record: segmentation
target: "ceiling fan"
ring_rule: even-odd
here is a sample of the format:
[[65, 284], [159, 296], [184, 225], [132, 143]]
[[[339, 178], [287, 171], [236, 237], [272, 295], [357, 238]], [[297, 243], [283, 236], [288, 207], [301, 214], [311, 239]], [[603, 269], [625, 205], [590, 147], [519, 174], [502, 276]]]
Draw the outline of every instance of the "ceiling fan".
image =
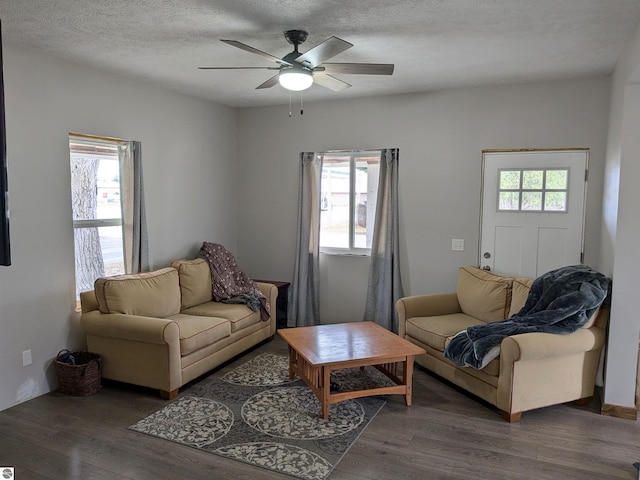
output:
[[351, 43], [333, 36], [302, 54], [298, 50], [299, 45], [306, 40], [308, 33], [302, 30], [289, 30], [283, 33], [287, 41], [294, 46], [294, 51], [281, 58], [272, 55], [235, 40], [220, 40], [225, 43], [257, 55], [279, 65], [271, 67], [197, 67], [201, 69], [215, 70], [244, 69], [256, 69], [277, 70], [278, 73], [261, 84], [256, 89], [269, 88], [279, 83], [285, 88], [292, 91], [301, 91], [310, 87], [314, 82], [333, 91], [340, 91], [350, 87], [350, 84], [331, 75], [336, 74], [393, 75], [394, 64], [350, 63], [323, 63], [327, 60], [352, 47]]

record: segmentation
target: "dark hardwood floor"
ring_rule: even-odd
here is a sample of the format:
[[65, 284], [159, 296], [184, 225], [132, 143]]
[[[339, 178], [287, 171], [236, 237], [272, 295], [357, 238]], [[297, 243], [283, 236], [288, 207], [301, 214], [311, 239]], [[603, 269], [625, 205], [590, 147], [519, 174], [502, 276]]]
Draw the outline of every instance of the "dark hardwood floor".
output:
[[[524, 413], [519, 423], [510, 424], [501, 419], [495, 410], [417, 367], [414, 376], [413, 406], [405, 407], [402, 396], [393, 396], [330, 475], [329, 480], [436, 479], [459, 480], [584, 479], [638, 479], [633, 462], [640, 460], [640, 422], [601, 416], [597, 400], [586, 406], [561, 405]], [[54, 392], [0, 412], [0, 466], [15, 467], [15, 480], [73, 479], [90, 480], [236, 479], [241, 480], [285, 479], [289, 477], [131, 431], [126, 427], [167, 404], [152, 391], [115, 383], [107, 383], [99, 393], [90, 397], [74, 397]], [[261, 345], [218, 369], [227, 370], [263, 352], [286, 354], [286, 345], [277, 335], [275, 340]], [[189, 386], [181, 389], [180, 396], [188, 392]]]

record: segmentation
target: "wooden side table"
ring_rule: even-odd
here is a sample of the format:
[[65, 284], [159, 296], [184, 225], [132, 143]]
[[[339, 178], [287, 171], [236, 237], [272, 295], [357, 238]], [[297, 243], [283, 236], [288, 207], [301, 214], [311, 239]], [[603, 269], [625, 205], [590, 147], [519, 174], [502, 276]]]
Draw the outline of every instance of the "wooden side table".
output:
[[287, 324], [288, 295], [288, 290], [291, 282], [282, 281], [259, 279], [254, 279], [255, 282], [268, 283], [275, 285], [278, 290], [278, 294], [276, 302], [276, 315], [277, 329], [286, 328]]

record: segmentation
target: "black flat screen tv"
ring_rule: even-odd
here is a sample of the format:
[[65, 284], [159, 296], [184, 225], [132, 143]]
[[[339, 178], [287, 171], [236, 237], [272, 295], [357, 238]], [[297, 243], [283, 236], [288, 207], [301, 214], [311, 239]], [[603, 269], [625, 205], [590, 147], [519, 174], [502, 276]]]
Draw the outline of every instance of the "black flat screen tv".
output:
[[1, 20], [0, 23], [0, 265], [7, 266], [11, 265], [10, 244], [9, 215], [8, 192], [8, 177], [6, 151], [6, 140], [5, 117], [3, 67], [2, 50], [2, 43]]

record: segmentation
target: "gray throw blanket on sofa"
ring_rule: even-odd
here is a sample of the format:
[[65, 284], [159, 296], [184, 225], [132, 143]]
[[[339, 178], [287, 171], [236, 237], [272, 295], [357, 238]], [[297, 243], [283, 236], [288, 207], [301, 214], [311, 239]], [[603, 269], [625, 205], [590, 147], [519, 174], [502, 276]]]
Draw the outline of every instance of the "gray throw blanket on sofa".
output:
[[611, 279], [583, 264], [560, 268], [546, 273], [537, 278], [533, 282], [525, 304], [520, 311], [507, 320], [472, 326], [454, 336], [446, 347], [444, 356], [459, 365], [481, 369], [499, 354], [499, 346], [504, 338], [511, 335], [533, 332], [541, 332], [559, 334], [570, 334], [583, 327], [607, 297]]
[[261, 318], [264, 322], [270, 318], [270, 314], [266, 298], [259, 289], [254, 281], [247, 276], [239, 267], [234, 256], [222, 245], [204, 242], [198, 256], [205, 259], [208, 263], [211, 271], [212, 287], [212, 296], [215, 301], [226, 303], [240, 303], [245, 304], [253, 311], [260, 311]]

